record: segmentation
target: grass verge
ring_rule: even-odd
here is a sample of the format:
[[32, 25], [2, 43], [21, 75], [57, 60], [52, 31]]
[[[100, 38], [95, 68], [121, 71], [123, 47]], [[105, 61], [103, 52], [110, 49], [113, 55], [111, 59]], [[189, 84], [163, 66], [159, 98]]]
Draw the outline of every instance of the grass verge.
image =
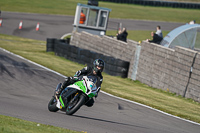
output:
[[[158, 89], [152, 88], [148, 86], [137, 81], [133, 81], [129, 79], [125, 79], [118, 77], [111, 76], [103, 73], [104, 79], [102, 86], [102, 90], [117, 96], [141, 103], [163, 111], [180, 117], [200, 123], [200, 103], [194, 101], [190, 99], [186, 99], [169, 92]], [[8, 50], [14, 53], [22, 56], [30, 60], [38, 63], [62, 74], [68, 76], [73, 76], [76, 71], [80, 69], [84, 66], [65, 59], [61, 57], [55, 56], [53, 52], [47, 53], [46, 50], [46, 46], [44, 41], [40, 41], [28, 39], [21, 38], [13, 36], [3, 35], [0, 34], [0, 47]], [[62, 66], [69, 66], [67, 69]]]
[[74, 131], [62, 128], [52, 126], [48, 125], [41, 124], [33, 122], [22, 120], [20, 119], [7, 116], [0, 115], [0, 132], [3, 133], [82, 133], [80, 132]]

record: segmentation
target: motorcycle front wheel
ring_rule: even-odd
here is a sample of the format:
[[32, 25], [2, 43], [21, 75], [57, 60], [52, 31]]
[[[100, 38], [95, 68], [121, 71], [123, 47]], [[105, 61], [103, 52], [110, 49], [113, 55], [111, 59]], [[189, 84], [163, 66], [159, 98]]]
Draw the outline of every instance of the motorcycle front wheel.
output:
[[81, 95], [76, 97], [75, 95], [74, 98], [71, 99], [68, 106], [67, 106], [66, 110], [66, 114], [69, 115], [73, 115], [85, 102], [86, 98], [83, 94]]
[[48, 110], [52, 112], [57, 112], [59, 110], [56, 106], [57, 101], [55, 97], [52, 97], [48, 104]]

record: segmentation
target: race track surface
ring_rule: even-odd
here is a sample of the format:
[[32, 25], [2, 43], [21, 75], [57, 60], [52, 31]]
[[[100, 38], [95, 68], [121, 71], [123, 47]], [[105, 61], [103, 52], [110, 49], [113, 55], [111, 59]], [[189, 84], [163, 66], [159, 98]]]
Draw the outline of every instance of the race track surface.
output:
[[[53, 94], [55, 88], [59, 82], [63, 82], [64, 78], [63, 76], [48, 70], [41, 66], [32, 63], [15, 55], [0, 49], [0, 114], [15, 117], [26, 120], [65, 128], [80, 131], [85, 131], [89, 133], [199, 133], [200, 129], [200, 125], [170, 116], [146, 107], [130, 102], [125, 101], [105, 94], [106, 93], [100, 93], [93, 107], [89, 108], [84, 106], [76, 113], [72, 116], [68, 116], [63, 112], [59, 111], [55, 113], [49, 112], [47, 106], [50, 99]], [[72, 30], [73, 17], [69, 16], [32, 14], [20, 13], [2, 12], [3, 25], [0, 28], [0, 33], [3, 34], [13, 35], [40, 40], [46, 40], [46, 38], [58, 38], [66, 33], [70, 33]], [[113, 22], [123, 22], [127, 29], [140, 30], [155, 30], [154, 28], [159, 24], [165, 30], [171, 30], [181, 24], [179, 23], [174, 23], [156, 22], [133, 20], [109, 19]], [[18, 30], [19, 22], [23, 20], [23, 26], [22, 30]], [[35, 29], [38, 22], [40, 23], [40, 30], [36, 31]]]
[[[2, 12], [1, 16], [2, 22], [2, 27], [0, 27], [0, 34], [14, 35], [17, 36], [34, 39], [38, 40], [42, 40], [46, 41], [47, 38], [61, 38], [64, 34], [72, 32], [73, 28], [74, 16], [54, 15], [40, 14], [22, 13], [6, 12]], [[162, 30], [165, 30], [170, 31], [179, 26], [183, 25], [183, 23], [171, 23], [167, 22], [147, 21], [138, 20], [120, 19], [111, 19], [110, 17], [108, 25], [108, 30], [117, 30], [118, 23], [122, 23], [122, 26], [127, 28], [127, 30], [148, 30], [155, 31], [157, 24], [161, 26]], [[36, 31], [36, 26], [38, 22], [39, 24], [39, 31]], [[19, 29], [19, 24], [22, 20], [22, 29]]]
[[0, 49], [0, 96], [0, 114], [3, 115], [15, 117], [26, 120], [65, 128], [73, 130], [81, 131], [85, 131], [88, 133], [199, 133], [200, 129], [200, 125], [192, 123], [166, 115], [157, 111], [129, 102], [124, 101], [107, 95], [103, 93], [100, 93], [93, 107], [88, 107], [84, 106], [76, 113], [72, 116], [67, 116], [65, 112], [59, 111], [55, 113], [48, 111], [47, 105], [53, 94], [55, 88], [59, 82], [63, 82], [64, 78], [62, 75], [59, 75], [47, 70], [44, 68], [22, 59]]

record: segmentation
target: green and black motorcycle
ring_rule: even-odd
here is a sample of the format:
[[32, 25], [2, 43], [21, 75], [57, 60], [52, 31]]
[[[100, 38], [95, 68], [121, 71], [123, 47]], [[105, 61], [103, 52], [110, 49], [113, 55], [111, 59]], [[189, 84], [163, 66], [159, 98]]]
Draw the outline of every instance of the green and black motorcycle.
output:
[[56, 95], [56, 91], [60, 88], [62, 84], [60, 82], [58, 85], [51, 100], [49, 102], [48, 107], [49, 111], [53, 112], [57, 112], [58, 110], [65, 111], [67, 115], [72, 115], [77, 111], [79, 110], [82, 105], [86, 104], [89, 100], [97, 95], [97, 91], [98, 91], [96, 86], [97, 78], [94, 76], [83, 76], [83, 77], [73, 84], [68, 86], [63, 90], [59, 96]]

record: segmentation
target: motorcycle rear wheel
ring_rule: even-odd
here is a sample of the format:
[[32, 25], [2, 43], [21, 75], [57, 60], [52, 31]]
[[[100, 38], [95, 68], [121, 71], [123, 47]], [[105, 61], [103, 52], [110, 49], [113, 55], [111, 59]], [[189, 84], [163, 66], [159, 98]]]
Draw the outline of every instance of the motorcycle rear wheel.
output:
[[86, 97], [83, 95], [81, 95], [75, 99], [73, 98], [69, 103], [69, 104], [66, 109], [66, 114], [68, 115], [72, 115], [85, 103]]
[[55, 97], [52, 97], [48, 104], [48, 110], [52, 112], [57, 112], [59, 110], [56, 106], [57, 101]]

